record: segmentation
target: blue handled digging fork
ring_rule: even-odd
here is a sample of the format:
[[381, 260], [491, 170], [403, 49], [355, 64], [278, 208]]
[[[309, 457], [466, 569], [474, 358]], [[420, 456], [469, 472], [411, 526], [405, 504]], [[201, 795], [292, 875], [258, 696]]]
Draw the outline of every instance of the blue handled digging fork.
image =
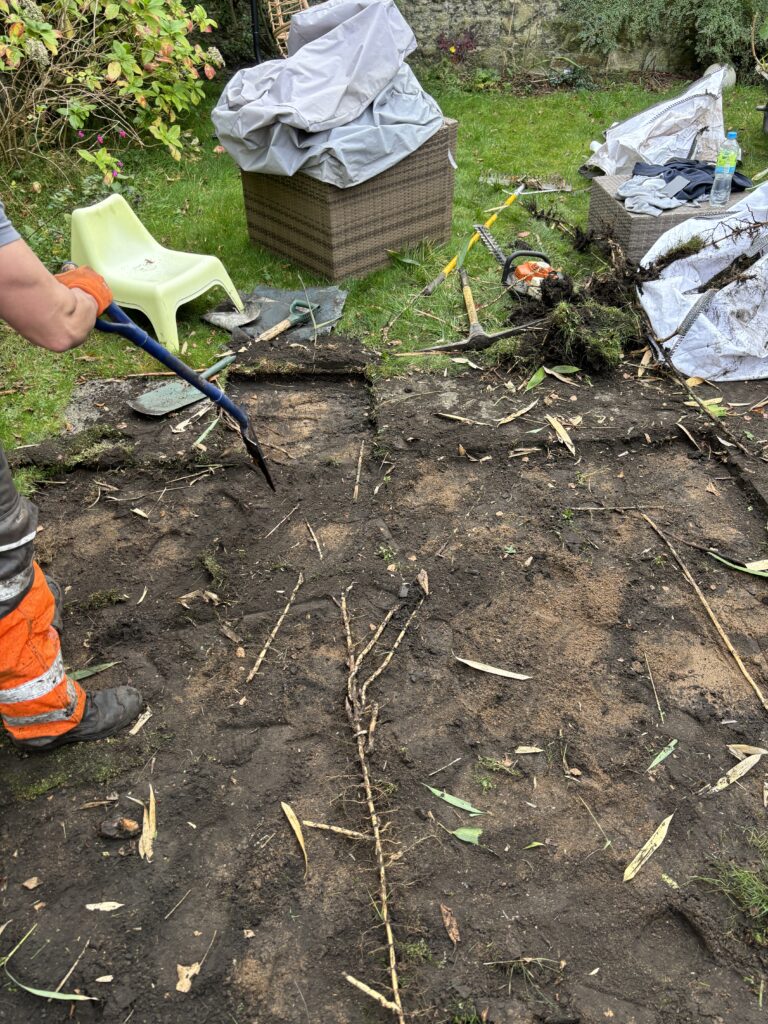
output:
[[276, 489], [265, 459], [257, 439], [248, 415], [238, 406], [217, 386], [199, 375], [132, 321], [116, 303], [112, 302], [105, 312], [109, 319], [97, 318], [96, 325], [102, 332], [120, 335], [148, 353], [231, 415], [239, 425], [242, 438], [248, 452], [255, 464], [259, 467], [271, 489]]

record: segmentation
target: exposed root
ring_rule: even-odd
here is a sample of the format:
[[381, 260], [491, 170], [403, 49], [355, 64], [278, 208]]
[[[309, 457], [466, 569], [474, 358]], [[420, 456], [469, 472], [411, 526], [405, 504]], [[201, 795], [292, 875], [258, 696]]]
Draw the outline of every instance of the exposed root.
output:
[[379, 913], [385, 932], [392, 1000], [387, 999], [368, 986], [349, 975], [345, 975], [346, 980], [394, 1013], [399, 1024], [406, 1024], [401, 998], [395, 942], [391, 924], [388, 881], [386, 872], [387, 864], [392, 862], [392, 856], [385, 858], [382, 840], [383, 827], [374, 801], [374, 788], [371, 781], [367, 758], [379, 711], [378, 705], [368, 706], [367, 699], [370, 686], [388, 667], [425, 598], [421, 598], [377, 668], [361, 682], [360, 671], [366, 658], [378, 642], [387, 626], [402, 605], [397, 605], [390, 609], [360, 653], [356, 654], [347, 599], [349, 588], [341, 596], [340, 606], [345, 633], [348, 666], [346, 709], [356, 746], [365, 799], [373, 837], [379, 882]]

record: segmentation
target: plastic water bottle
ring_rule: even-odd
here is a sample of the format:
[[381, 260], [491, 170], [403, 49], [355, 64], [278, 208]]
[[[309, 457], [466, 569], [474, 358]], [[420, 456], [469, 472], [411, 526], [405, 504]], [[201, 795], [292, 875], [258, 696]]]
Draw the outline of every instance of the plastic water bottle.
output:
[[714, 179], [710, 194], [710, 205], [714, 207], [720, 207], [725, 205], [730, 197], [732, 181], [740, 151], [735, 130], [727, 133], [727, 137], [722, 144], [719, 150], [715, 167]]

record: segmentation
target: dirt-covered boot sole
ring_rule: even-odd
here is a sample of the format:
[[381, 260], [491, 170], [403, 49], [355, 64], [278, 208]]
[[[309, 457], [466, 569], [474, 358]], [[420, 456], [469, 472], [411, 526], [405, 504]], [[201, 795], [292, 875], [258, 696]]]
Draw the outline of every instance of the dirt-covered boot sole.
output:
[[13, 740], [14, 745], [19, 749], [30, 752], [40, 752], [49, 751], [70, 743], [94, 741], [111, 737], [129, 725], [140, 713], [143, 701], [139, 691], [129, 686], [122, 686], [87, 695], [86, 706], [81, 722], [74, 728], [60, 735], [48, 738], [43, 737], [27, 740]]

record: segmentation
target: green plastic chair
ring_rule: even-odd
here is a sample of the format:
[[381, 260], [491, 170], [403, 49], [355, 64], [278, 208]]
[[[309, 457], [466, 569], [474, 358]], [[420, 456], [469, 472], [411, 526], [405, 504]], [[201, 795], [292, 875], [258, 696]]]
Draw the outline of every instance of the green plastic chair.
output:
[[170, 349], [178, 350], [179, 345], [176, 318], [177, 308], [216, 286], [222, 287], [240, 312], [245, 308], [240, 296], [220, 260], [214, 256], [194, 254], [165, 248], [154, 239], [122, 196], [114, 194], [98, 204], [73, 211], [71, 219], [71, 257], [73, 262], [90, 266], [106, 279], [118, 304], [141, 311], [151, 322], [158, 341]]

